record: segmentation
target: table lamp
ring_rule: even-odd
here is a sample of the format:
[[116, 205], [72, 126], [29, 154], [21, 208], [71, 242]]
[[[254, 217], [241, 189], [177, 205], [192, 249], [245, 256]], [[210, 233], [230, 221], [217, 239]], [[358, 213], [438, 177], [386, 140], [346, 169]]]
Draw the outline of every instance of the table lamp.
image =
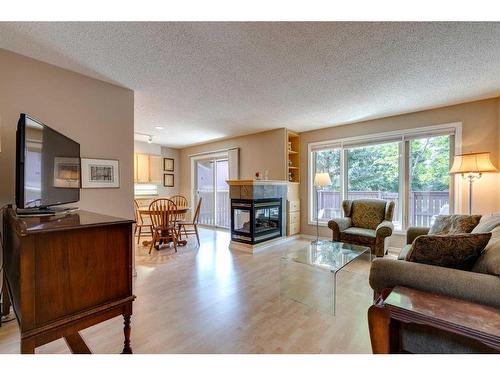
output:
[[316, 188], [316, 192], [317, 200], [316, 204], [317, 208], [316, 223], [317, 231], [316, 242], [320, 241], [319, 240], [319, 194], [320, 188], [322, 188], [326, 186], [330, 186], [332, 183], [330, 178], [329, 173], [325, 172], [323, 173], [316, 173], [314, 179], [314, 183], [313, 183]]
[[472, 212], [472, 192], [473, 182], [481, 177], [484, 172], [496, 172], [498, 171], [492, 163], [490, 159], [490, 152], [481, 152], [479, 153], [472, 153], [457, 155], [454, 158], [453, 164], [449, 172], [451, 174], [461, 174], [463, 179], [467, 178], [469, 181], [469, 216]]

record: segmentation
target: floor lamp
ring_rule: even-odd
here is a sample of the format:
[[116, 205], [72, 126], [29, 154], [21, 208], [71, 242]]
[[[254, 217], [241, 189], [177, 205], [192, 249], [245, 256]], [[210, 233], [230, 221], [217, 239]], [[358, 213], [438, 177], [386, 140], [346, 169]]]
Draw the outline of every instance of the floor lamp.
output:
[[329, 173], [316, 173], [314, 179], [314, 185], [316, 189], [316, 224], [316, 233], [317, 231], [316, 240], [316, 244], [319, 240], [319, 193], [320, 189], [326, 186], [331, 186], [332, 183], [330, 178]]
[[490, 152], [482, 152], [480, 153], [471, 153], [458, 155], [454, 157], [453, 164], [449, 172], [451, 174], [461, 174], [463, 179], [467, 178], [469, 181], [469, 215], [472, 215], [472, 194], [473, 182], [481, 177], [484, 172], [496, 172], [498, 171], [492, 163], [490, 159]]

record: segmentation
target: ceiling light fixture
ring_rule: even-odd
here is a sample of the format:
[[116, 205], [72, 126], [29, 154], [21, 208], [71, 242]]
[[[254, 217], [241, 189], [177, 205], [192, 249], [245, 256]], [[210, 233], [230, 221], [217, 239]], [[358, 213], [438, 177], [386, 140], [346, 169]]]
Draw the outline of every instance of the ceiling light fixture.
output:
[[141, 133], [136, 132], [133, 134], [135, 134], [147, 137], [147, 141], [150, 145], [153, 141], [153, 135]]
[[163, 130], [165, 128], [161, 126], [155, 126], [155, 129], [159, 130]]

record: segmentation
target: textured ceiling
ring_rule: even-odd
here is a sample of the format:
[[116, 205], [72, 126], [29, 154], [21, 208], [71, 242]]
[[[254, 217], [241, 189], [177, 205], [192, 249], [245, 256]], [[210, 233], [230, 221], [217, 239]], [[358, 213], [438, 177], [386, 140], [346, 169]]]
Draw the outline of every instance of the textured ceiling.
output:
[[200, 23], [83, 23], [0, 23], [0, 47], [135, 90], [135, 127], [138, 132], [154, 135], [154, 142], [176, 147], [237, 135], [281, 127], [301, 131], [408, 112], [498, 95], [500, 87], [500, 23]]

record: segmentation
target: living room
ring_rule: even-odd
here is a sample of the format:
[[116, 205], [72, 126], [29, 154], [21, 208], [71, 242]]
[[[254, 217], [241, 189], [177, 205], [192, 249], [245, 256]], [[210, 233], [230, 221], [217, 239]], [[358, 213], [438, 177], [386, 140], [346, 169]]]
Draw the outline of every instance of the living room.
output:
[[20, 354], [117, 353], [152, 354], [375, 354], [380, 353], [451, 354], [496, 353], [500, 350], [499, 302], [500, 208], [500, 22], [421, 22], [153, 22], [21, 22], [10, 19], [0, 22], [0, 151], [2, 226], [2, 323], [0, 327], [0, 353]]

